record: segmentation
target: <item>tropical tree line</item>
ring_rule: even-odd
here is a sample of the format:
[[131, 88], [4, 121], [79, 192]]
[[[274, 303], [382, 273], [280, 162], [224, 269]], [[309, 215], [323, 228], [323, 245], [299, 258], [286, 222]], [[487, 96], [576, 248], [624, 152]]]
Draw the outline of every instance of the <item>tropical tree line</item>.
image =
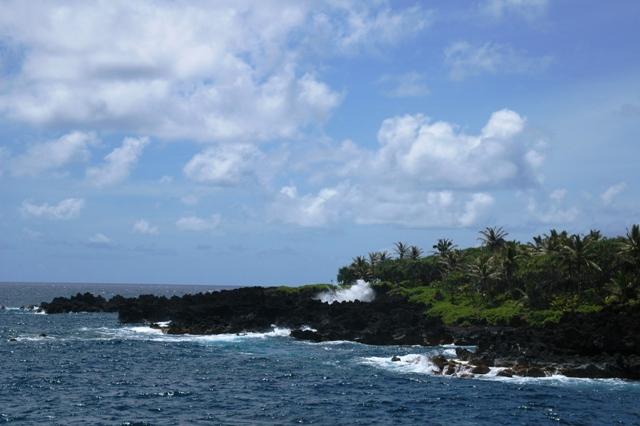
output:
[[339, 269], [338, 282], [346, 284], [362, 279], [378, 284], [382, 283], [399, 287], [436, 286], [455, 292], [475, 293], [487, 299], [506, 298], [517, 300], [531, 307], [543, 308], [559, 300], [595, 303], [613, 302], [626, 303], [640, 299], [640, 225], [632, 225], [624, 236], [607, 238], [599, 231], [593, 230], [586, 234], [571, 234], [553, 229], [546, 234], [534, 236], [530, 242], [524, 243], [508, 239], [508, 234], [502, 227], [488, 227], [479, 232], [480, 247], [461, 249], [451, 240], [445, 238], [437, 240], [428, 255], [419, 247], [401, 242], [394, 243], [393, 252], [380, 251], [357, 257], [348, 265]]

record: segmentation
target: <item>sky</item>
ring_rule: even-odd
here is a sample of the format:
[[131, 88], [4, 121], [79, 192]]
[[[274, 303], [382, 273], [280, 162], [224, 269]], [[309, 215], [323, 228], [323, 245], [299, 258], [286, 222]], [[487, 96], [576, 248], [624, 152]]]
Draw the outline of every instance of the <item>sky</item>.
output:
[[336, 0], [184, 1], [0, 1], [0, 281], [166, 283], [237, 285], [332, 282], [339, 267], [370, 251], [391, 250], [395, 241], [418, 245], [428, 253], [437, 238], [451, 238], [461, 247], [478, 245], [478, 231], [487, 226], [502, 226], [520, 242], [556, 227], [580, 234], [597, 227], [606, 235], [619, 235], [640, 219], [640, 45], [638, 41], [640, 1], [575, 0], [365, 1]]

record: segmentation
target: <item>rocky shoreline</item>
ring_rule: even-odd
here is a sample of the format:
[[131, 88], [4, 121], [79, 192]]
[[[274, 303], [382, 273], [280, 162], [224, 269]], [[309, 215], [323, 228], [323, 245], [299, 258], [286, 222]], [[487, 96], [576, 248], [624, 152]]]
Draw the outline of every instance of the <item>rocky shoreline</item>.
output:
[[638, 309], [612, 307], [596, 313], [566, 314], [558, 324], [536, 327], [526, 325], [498, 327], [475, 325], [464, 327], [446, 327], [439, 318], [425, 316], [425, 305], [410, 302], [402, 297], [379, 290], [372, 302], [354, 301], [328, 304], [316, 299], [317, 290], [307, 289], [287, 291], [280, 288], [247, 287], [171, 298], [147, 295], [131, 298], [116, 296], [109, 300], [87, 293], [66, 298], [60, 297], [39, 306], [49, 314], [73, 312], [117, 312], [121, 323], [152, 323], [170, 321], [163, 331], [172, 334], [217, 334], [267, 331], [275, 326], [291, 328], [293, 338], [317, 342], [343, 340], [375, 345], [418, 345], [427, 346], [449, 344], [477, 346], [474, 352], [458, 348], [455, 358], [433, 357], [434, 374], [468, 376], [481, 375], [497, 370], [500, 376], [541, 377], [560, 374], [571, 377], [640, 379], [640, 313]]

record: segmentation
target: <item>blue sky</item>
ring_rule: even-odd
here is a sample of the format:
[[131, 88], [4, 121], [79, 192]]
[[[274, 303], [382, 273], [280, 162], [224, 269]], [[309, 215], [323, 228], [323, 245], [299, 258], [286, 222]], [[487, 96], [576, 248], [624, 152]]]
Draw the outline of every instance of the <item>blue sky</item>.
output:
[[353, 1], [158, 1], [50, 2], [3, 1], [0, 26], [0, 281], [50, 281], [246, 284], [328, 282], [353, 256], [390, 248], [398, 239], [428, 249], [438, 237], [451, 237], [461, 246], [477, 245], [477, 230], [490, 225], [504, 226], [513, 238], [523, 240], [554, 227], [582, 233], [596, 227], [608, 235], [620, 234], [640, 217], [637, 163], [640, 155], [640, 50], [637, 40], [640, 5], [637, 1], [519, 0], [357, 2]]

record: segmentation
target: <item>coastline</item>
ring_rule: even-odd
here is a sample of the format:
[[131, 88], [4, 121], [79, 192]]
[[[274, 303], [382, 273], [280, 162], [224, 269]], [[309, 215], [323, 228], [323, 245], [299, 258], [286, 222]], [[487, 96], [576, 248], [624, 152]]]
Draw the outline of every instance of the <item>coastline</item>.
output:
[[[167, 322], [158, 327], [168, 334], [215, 335], [219, 334], [265, 332], [276, 326], [291, 329], [291, 338], [313, 342], [350, 341], [373, 345], [409, 345], [432, 346], [450, 344], [477, 347], [474, 352], [459, 348], [454, 357], [432, 357], [433, 373], [463, 377], [479, 376], [497, 371], [501, 377], [545, 377], [561, 374], [568, 377], [640, 379], [640, 357], [638, 353], [640, 314], [629, 307], [612, 307], [601, 312], [566, 314], [557, 324], [542, 326], [521, 325], [494, 326], [479, 324], [460, 326], [445, 325], [441, 318], [425, 315], [424, 306], [392, 292], [377, 287], [375, 298], [370, 303], [357, 300], [323, 304], [317, 297], [323, 287], [312, 286], [304, 288], [268, 287], [248, 287], [167, 298], [150, 295], [128, 298], [118, 296], [108, 299], [86, 293], [66, 298], [60, 297], [39, 306], [49, 314], [72, 312], [115, 312], [122, 324]], [[390, 361], [404, 362], [399, 358]]]

